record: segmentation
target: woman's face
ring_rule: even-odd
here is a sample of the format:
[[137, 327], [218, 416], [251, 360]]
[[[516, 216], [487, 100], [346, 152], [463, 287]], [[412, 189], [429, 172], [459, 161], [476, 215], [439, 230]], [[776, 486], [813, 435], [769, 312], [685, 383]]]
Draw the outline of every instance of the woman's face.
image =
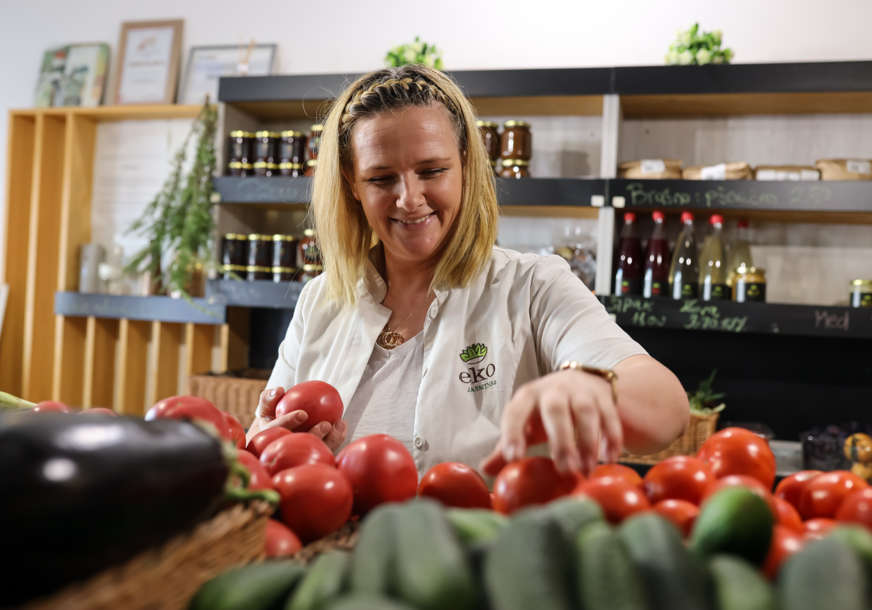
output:
[[460, 209], [462, 192], [462, 165], [456, 129], [448, 111], [440, 103], [427, 106], [411, 106], [395, 111], [387, 111], [359, 121], [352, 129], [351, 148], [353, 161], [352, 192], [361, 205], [369, 224], [384, 245], [385, 256], [397, 262], [434, 265]]

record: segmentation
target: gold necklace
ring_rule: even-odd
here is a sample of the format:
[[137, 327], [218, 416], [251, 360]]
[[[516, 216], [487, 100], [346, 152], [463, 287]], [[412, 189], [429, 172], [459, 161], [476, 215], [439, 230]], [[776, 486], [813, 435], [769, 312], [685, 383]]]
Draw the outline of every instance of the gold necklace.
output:
[[393, 349], [405, 342], [404, 336], [395, 330], [385, 327], [385, 329], [381, 332], [377, 338], [377, 344], [384, 349]]

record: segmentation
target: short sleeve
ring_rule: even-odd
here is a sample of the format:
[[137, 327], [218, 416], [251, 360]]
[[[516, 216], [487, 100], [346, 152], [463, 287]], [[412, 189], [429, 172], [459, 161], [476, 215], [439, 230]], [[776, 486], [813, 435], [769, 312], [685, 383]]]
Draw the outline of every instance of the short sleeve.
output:
[[541, 365], [546, 370], [556, 370], [563, 361], [572, 360], [597, 367], [612, 368], [627, 357], [648, 352], [617, 325], [594, 294], [573, 274], [565, 260], [556, 256], [546, 256], [539, 260], [533, 273], [530, 312]]

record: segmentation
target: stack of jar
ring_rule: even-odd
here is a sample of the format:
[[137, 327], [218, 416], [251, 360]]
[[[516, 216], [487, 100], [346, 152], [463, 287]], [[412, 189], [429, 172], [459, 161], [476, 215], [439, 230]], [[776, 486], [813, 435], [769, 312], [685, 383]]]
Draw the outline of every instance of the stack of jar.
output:
[[502, 132], [498, 132], [498, 124], [492, 121], [478, 120], [477, 124], [490, 160], [496, 174], [502, 177], [511, 178], [520, 178], [529, 177], [529, 164], [532, 154], [532, 136], [529, 123], [521, 120], [509, 120], [504, 122]]
[[301, 131], [293, 130], [276, 131], [264, 130], [253, 132], [242, 130], [231, 130], [228, 141], [228, 155], [227, 174], [233, 176], [284, 176], [295, 177], [312, 175], [316, 166], [321, 137], [322, 124], [313, 124], [308, 136]]
[[269, 280], [276, 282], [295, 281], [305, 282], [321, 273], [322, 267], [320, 253], [314, 231], [306, 228], [302, 237], [283, 234], [266, 235], [254, 233], [250, 234], [227, 233], [223, 236], [221, 253], [221, 278], [226, 279]]

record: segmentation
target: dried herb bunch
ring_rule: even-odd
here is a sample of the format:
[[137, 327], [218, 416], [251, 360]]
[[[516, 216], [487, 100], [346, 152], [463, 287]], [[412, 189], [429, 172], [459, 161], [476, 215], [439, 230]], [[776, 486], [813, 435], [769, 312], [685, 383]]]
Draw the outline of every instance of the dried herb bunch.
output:
[[708, 378], [700, 382], [696, 391], [692, 393], [688, 393], [690, 411], [699, 415], [708, 415], [722, 411], [727, 406], [722, 400], [726, 394], [719, 392], [715, 392], [712, 388], [717, 369], [714, 369]]
[[[149, 242], [126, 264], [125, 271], [135, 273], [150, 272], [153, 278], [159, 278], [162, 289], [189, 298], [188, 287], [195, 272], [209, 264], [211, 259], [214, 219], [212, 214], [213, 176], [216, 164], [215, 143], [217, 112], [208, 97], [172, 162], [172, 170], [159, 191], [146, 207], [141, 216], [131, 224], [127, 231], [145, 235]], [[186, 173], [184, 168], [190, 142], [196, 139], [194, 157]]]

